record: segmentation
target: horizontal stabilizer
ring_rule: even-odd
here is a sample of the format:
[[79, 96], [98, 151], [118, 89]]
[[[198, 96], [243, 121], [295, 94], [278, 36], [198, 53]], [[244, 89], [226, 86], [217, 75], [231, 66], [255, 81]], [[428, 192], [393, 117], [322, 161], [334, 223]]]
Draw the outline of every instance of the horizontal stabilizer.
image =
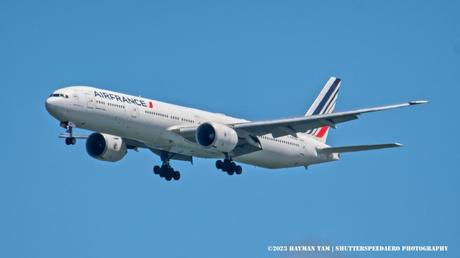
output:
[[[86, 139], [90, 136], [88, 135], [72, 135], [72, 137], [76, 138], [77, 139]], [[62, 133], [57, 137], [62, 138], [66, 138], [71, 137], [71, 135], [68, 133]]]
[[402, 147], [403, 145], [399, 143], [391, 143], [389, 144], [384, 144], [364, 145], [349, 146], [337, 147], [330, 147], [318, 149], [318, 152], [325, 153], [339, 153], [350, 152], [363, 151], [379, 149], [387, 148]]

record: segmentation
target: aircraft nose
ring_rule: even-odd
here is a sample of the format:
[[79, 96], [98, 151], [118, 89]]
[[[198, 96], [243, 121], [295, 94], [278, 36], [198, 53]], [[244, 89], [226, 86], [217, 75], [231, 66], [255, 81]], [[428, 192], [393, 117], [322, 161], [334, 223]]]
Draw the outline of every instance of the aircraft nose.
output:
[[48, 97], [45, 102], [45, 105], [46, 109], [49, 113], [53, 113], [55, 110], [56, 106], [54, 102], [55, 102], [55, 99], [51, 97]]

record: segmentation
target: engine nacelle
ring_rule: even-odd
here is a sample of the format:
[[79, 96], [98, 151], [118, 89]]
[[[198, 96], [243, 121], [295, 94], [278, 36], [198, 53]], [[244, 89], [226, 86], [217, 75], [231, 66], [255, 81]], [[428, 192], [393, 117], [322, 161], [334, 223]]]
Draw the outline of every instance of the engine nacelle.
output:
[[121, 160], [127, 153], [127, 148], [126, 144], [122, 138], [117, 136], [101, 133], [92, 133], [88, 138], [86, 142], [86, 149], [88, 154], [92, 157], [99, 160], [108, 161], [113, 162]]
[[229, 152], [233, 150], [236, 146], [238, 142], [238, 136], [235, 130], [227, 126], [221, 124], [215, 123], [202, 123], [197, 129], [195, 137], [198, 144], [203, 147], [208, 148], [214, 148], [221, 152]]

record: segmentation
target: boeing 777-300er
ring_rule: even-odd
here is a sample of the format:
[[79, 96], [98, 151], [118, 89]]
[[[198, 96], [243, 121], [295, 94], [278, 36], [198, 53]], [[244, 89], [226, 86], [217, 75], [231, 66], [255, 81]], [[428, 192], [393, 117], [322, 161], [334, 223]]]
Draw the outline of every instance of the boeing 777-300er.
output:
[[[181, 174], [171, 167], [170, 160], [180, 160], [192, 162], [194, 157], [218, 159], [215, 166], [230, 175], [242, 173], [242, 167], [234, 161], [271, 169], [303, 166], [339, 160], [339, 153], [398, 147], [403, 146], [398, 143], [333, 147], [326, 144], [329, 128], [334, 128], [337, 124], [356, 119], [362, 114], [426, 103], [426, 101], [411, 101], [406, 103], [334, 113], [341, 82], [339, 78], [331, 77], [304, 116], [283, 119], [262, 121], [250, 121], [229, 116], [171, 104], [154, 100], [86, 86], [74, 86], [62, 88], [55, 91], [46, 99], [46, 110], [58, 120], [66, 132], [60, 135], [68, 146], [75, 144], [77, 138], [86, 138], [86, 152], [92, 157], [100, 160], [113, 162], [121, 160], [126, 154], [128, 149], [146, 148], [161, 157], [162, 166], [154, 166], [153, 172], [168, 180], [179, 180]], [[72, 130], [77, 127], [93, 131], [89, 136], [75, 135]]]

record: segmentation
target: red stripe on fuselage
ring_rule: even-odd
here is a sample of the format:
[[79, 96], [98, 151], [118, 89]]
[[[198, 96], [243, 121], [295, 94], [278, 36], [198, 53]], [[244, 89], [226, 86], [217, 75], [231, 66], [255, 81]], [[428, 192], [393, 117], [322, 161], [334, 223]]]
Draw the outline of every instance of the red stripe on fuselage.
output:
[[149, 101], [149, 108], [153, 108], [153, 104], [152, 101]]

